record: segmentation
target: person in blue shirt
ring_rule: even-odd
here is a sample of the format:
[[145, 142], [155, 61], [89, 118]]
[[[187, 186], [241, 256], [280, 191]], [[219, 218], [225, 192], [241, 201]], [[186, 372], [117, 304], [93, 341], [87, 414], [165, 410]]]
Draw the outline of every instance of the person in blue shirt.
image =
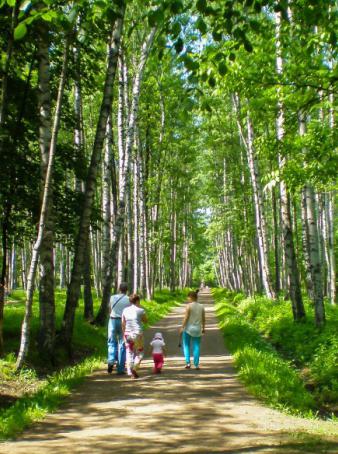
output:
[[128, 287], [126, 283], [121, 283], [119, 287], [119, 293], [111, 297], [110, 302], [110, 313], [108, 325], [108, 373], [112, 373], [115, 363], [117, 363], [117, 374], [121, 375], [125, 373], [126, 350], [125, 347], [122, 329], [122, 313], [125, 308], [130, 306], [130, 302], [127, 293]]

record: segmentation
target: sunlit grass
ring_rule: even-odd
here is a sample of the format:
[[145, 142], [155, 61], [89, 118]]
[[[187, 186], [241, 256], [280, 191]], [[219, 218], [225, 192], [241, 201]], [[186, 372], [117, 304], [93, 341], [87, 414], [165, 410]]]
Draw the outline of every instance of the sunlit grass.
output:
[[313, 395], [305, 388], [304, 384], [296, 370], [291, 366], [290, 362], [282, 358], [270, 343], [262, 337], [258, 330], [248, 321], [238, 307], [238, 298], [236, 304], [231, 304], [233, 294], [218, 289], [213, 291], [216, 304], [216, 309], [227, 347], [232, 353], [240, 378], [254, 395], [273, 407], [280, 409], [293, 414], [311, 417], [316, 415], [316, 404]]
[[[24, 369], [17, 375], [15, 371], [15, 353], [19, 345], [20, 327], [24, 312], [24, 292], [20, 290], [14, 292], [10, 299], [16, 303], [5, 306], [5, 335], [7, 356], [0, 363], [0, 379], [7, 380], [21, 380], [26, 383], [37, 382], [36, 391], [20, 398], [9, 408], [0, 410], [0, 439], [13, 438], [32, 422], [42, 419], [46, 414], [56, 409], [73, 388], [95, 369], [102, 367], [106, 354], [106, 327], [97, 327], [86, 322], [83, 317], [83, 301], [81, 300], [76, 316], [74, 332], [74, 348], [87, 357], [80, 358], [78, 363], [38, 379], [35, 369], [41, 367], [35, 339], [38, 326], [38, 308], [35, 294], [34, 300], [32, 326], [32, 340], [28, 361], [29, 367]], [[167, 314], [172, 308], [182, 303], [187, 293], [178, 291], [173, 294], [167, 291], [156, 292], [153, 301], [142, 301], [142, 305], [146, 310], [149, 320], [148, 325], [152, 325]], [[65, 291], [56, 291], [56, 311], [57, 325], [59, 326], [62, 318], [65, 300]], [[100, 301], [95, 298], [94, 304], [97, 311]]]

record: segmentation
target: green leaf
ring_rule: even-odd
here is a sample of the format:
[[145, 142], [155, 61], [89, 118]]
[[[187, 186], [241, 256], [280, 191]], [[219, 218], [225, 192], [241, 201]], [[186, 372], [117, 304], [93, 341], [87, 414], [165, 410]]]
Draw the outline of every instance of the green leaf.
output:
[[177, 0], [172, 3], [170, 7], [173, 14], [177, 14], [183, 9], [183, 5], [182, 1]]
[[11, 7], [14, 7], [16, 2], [16, 0], [7, 0], [7, 4]]
[[251, 53], [253, 50], [252, 44], [246, 39], [245, 39], [243, 43], [244, 47], [247, 52]]
[[150, 26], [153, 27], [161, 23], [164, 19], [164, 14], [162, 9], [160, 8], [156, 9], [158, 10], [152, 11], [150, 12], [148, 16], [148, 21]]
[[219, 61], [223, 59], [224, 59], [225, 56], [223, 52], [218, 52], [214, 57], [214, 59], [215, 61]]
[[197, 0], [196, 4], [197, 10], [203, 13], [207, 8], [207, 4], [206, 0]]
[[212, 76], [210, 76], [208, 80], [208, 83], [210, 87], [214, 88], [216, 85], [216, 81], [214, 77]]
[[196, 26], [199, 31], [203, 34], [205, 34], [207, 31], [207, 26], [203, 19], [200, 17], [199, 17], [196, 23]]
[[227, 73], [228, 69], [226, 65], [223, 61], [221, 61], [218, 66], [218, 71], [221, 76], [223, 76]]
[[180, 38], [178, 38], [174, 45], [177, 55], [178, 54], [182, 52], [184, 45], [183, 40]]
[[183, 58], [184, 63], [187, 69], [191, 71], [194, 71], [198, 69], [199, 67], [199, 63], [191, 58], [190, 56], [185, 55]]
[[213, 39], [218, 42], [220, 42], [222, 39], [222, 33], [218, 31], [215, 31], [215, 29], [212, 33]]
[[113, 23], [116, 19], [118, 16], [118, 15], [113, 7], [108, 7], [106, 11], [106, 16], [110, 23]]
[[208, 102], [204, 101], [203, 100], [201, 107], [202, 110], [205, 110], [209, 112], [210, 114], [212, 111], [212, 109]]
[[329, 42], [334, 48], [336, 45], [337, 41], [337, 37], [335, 32], [333, 30], [330, 34]]
[[180, 34], [181, 30], [181, 26], [179, 22], [174, 22], [171, 28], [171, 32], [174, 37], [176, 37]]
[[14, 33], [14, 38], [15, 40], [19, 40], [23, 38], [26, 34], [27, 32], [27, 28], [25, 24], [26, 23], [21, 23], [15, 28]]

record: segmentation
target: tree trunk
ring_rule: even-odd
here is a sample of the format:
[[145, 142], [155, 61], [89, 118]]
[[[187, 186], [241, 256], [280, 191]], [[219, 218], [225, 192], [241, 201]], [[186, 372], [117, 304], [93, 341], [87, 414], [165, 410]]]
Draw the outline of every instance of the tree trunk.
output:
[[[318, 226], [317, 221], [317, 214], [315, 194], [313, 189], [308, 183], [303, 190], [303, 199], [305, 218], [305, 226], [307, 239], [306, 243], [309, 269], [308, 271], [311, 277], [313, 292], [313, 300], [315, 308], [315, 321], [317, 326], [322, 326], [325, 322], [325, 311], [323, 299], [322, 278], [322, 264], [320, 259]], [[301, 113], [299, 117], [299, 133], [302, 137], [306, 132], [306, 121], [304, 115]]]
[[37, 238], [33, 248], [30, 268], [27, 283], [25, 311], [24, 319], [22, 324], [20, 346], [19, 352], [16, 364], [17, 370], [22, 368], [29, 349], [30, 335], [30, 322], [32, 313], [32, 309], [34, 285], [40, 251], [44, 236], [45, 230], [45, 225], [48, 215], [48, 207], [50, 203], [50, 191], [52, 183], [52, 174], [58, 134], [61, 118], [61, 112], [63, 96], [66, 79], [66, 75], [68, 60], [69, 42], [67, 37], [65, 44], [62, 69], [59, 86], [56, 106], [53, 127], [50, 144], [48, 166], [46, 171], [44, 189]]
[[128, 186], [130, 182], [129, 174], [130, 172], [130, 160], [132, 147], [134, 142], [138, 111], [141, 86], [142, 79], [146, 63], [153, 41], [156, 30], [154, 27], [148, 35], [142, 45], [140, 59], [133, 81], [131, 106], [126, 137], [124, 164], [124, 169], [120, 176], [119, 187], [120, 187], [118, 209], [117, 217], [114, 229], [114, 237], [112, 243], [110, 255], [110, 265], [109, 269], [104, 277], [103, 294], [100, 308], [96, 318], [96, 323], [101, 324], [105, 324], [107, 316], [112, 284], [116, 266], [118, 246], [123, 229], [125, 218], [125, 196], [129, 189]]
[[[54, 239], [53, 204], [53, 191], [51, 182], [49, 193], [49, 198], [40, 252], [40, 270], [39, 293], [40, 322], [39, 329], [39, 350], [45, 361], [54, 361], [55, 323], [54, 274]], [[39, 83], [38, 98], [40, 115], [39, 138], [41, 161], [41, 200], [43, 197], [44, 183], [48, 166], [51, 140], [51, 104], [50, 81], [49, 44], [49, 30], [46, 23], [42, 23], [39, 28], [38, 47], [39, 75]]]
[[276, 190], [274, 187], [272, 190], [272, 196], [273, 218], [274, 245], [275, 265], [275, 285], [276, 295], [278, 296], [280, 292], [281, 288], [280, 266], [279, 251], [280, 246], [279, 243], [279, 227], [278, 212], [277, 205]]
[[133, 271], [133, 292], [136, 293], [138, 289], [139, 281], [139, 207], [138, 203], [139, 197], [139, 178], [136, 159], [135, 158], [133, 165], [133, 185], [134, 183], [133, 192], [133, 204], [134, 226], [134, 240], [133, 247], [134, 245], [133, 256], [134, 260]]
[[[281, 179], [280, 184], [281, 218], [284, 248], [285, 263], [287, 271], [289, 295], [291, 300], [294, 320], [299, 321], [305, 318], [305, 311], [302, 298], [298, 266], [295, 251], [293, 236], [292, 223], [290, 207], [290, 199], [285, 182]], [[285, 136], [285, 126], [284, 105], [282, 101], [282, 94], [279, 87], [276, 95], [278, 96], [276, 125], [277, 139], [280, 146]], [[283, 74], [283, 67], [282, 50], [280, 38], [281, 28], [281, 22], [282, 18], [281, 13], [276, 13], [276, 68], [278, 76]], [[281, 173], [286, 161], [279, 150], [278, 157], [279, 169]]]
[[105, 275], [109, 266], [111, 241], [111, 224], [110, 226], [111, 218], [111, 183], [112, 148], [113, 135], [112, 128], [112, 120], [110, 115], [108, 119], [105, 150], [103, 163], [102, 202], [102, 208], [103, 226], [102, 233], [103, 239], [102, 243], [103, 255], [103, 264], [102, 269], [103, 275]]
[[305, 266], [305, 274], [304, 279], [308, 296], [312, 301], [314, 298], [314, 293], [313, 278], [311, 269], [310, 250], [309, 237], [308, 220], [307, 222], [308, 217], [307, 212], [308, 207], [307, 204], [307, 197], [306, 192], [304, 187], [301, 194], [301, 207], [302, 229], [302, 242], [303, 254]]
[[60, 339], [64, 345], [69, 346], [70, 353], [71, 342], [73, 331], [75, 312], [77, 306], [80, 293], [81, 277], [86, 247], [88, 242], [89, 228], [96, 183], [96, 179], [106, 131], [107, 122], [111, 109], [113, 94], [113, 87], [117, 65], [118, 54], [120, 45], [125, 8], [125, 3], [122, 1], [120, 9], [120, 17], [116, 18], [114, 23], [111, 44], [109, 52], [103, 99], [101, 105], [92, 154], [86, 182], [84, 197], [84, 202], [81, 214], [79, 229], [76, 243], [75, 252], [71, 277], [71, 281], [68, 288], [66, 305], [61, 328]]
[[84, 265], [83, 275], [84, 283], [84, 316], [85, 320], [92, 321], [94, 317], [94, 311], [92, 294], [91, 285], [91, 260], [90, 253], [91, 249], [90, 238], [89, 236], [87, 246], [85, 250]]

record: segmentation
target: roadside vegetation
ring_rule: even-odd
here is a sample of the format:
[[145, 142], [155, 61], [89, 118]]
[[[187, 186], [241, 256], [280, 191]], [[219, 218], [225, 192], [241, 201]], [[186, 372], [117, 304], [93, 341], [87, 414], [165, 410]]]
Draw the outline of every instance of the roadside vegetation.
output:
[[[0, 360], [0, 440], [14, 437], [32, 422], [40, 420], [49, 412], [54, 411], [71, 391], [76, 386], [89, 374], [94, 370], [102, 366], [106, 355], [106, 327], [98, 327], [84, 321], [82, 313], [77, 312], [74, 334], [74, 354], [72, 360], [65, 363], [65, 356], [58, 357], [54, 370], [47, 366], [40, 359], [37, 347], [36, 337], [38, 325], [38, 309], [35, 303], [34, 308], [32, 330], [32, 339], [36, 339], [32, 343], [26, 367], [18, 372], [15, 371], [15, 353], [19, 344], [19, 333], [24, 310], [24, 292], [17, 290], [10, 296], [10, 303], [5, 306], [6, 316], [6, 338], [11, 341], [6, 344], [7, 349], [6, 356]], [[153, 301], [142, 301], [142, 306], [146, 309], [150, 325], [152, 325], [167, 314], [173, 307], [179, 305], [187, 294], [183, 291], [171, 292], [164, 290], [155, 293]], [[65, 298], [65, 292], [60, 291], [56, 293], [57, 321], [60, 325]], [[98, 306], [100, 302], [97, 298], [94, 302], [94, 306]]]
[[243, 294], [216, 288], [213, 292], [217, 313], [226, 344], [233, 355], [240, 377], [254, 395], [273, 407], [298, 415], [308, 417], [318, 416], [336, 419], [338, 395], [338, 370], [337, 366], [338, 350], [338, 340], [336, 334], [338, 315], [337, 306], [327, 305], [327, 322], [323, 328], [317, 328], [313, 322], [313, 305], [305, 301], [306, 308], [309, 318], [301, 323], [295, 323], [292, 319], [290, 302], [282, 300], [273, 301], [265, 297], [248, 298]]

